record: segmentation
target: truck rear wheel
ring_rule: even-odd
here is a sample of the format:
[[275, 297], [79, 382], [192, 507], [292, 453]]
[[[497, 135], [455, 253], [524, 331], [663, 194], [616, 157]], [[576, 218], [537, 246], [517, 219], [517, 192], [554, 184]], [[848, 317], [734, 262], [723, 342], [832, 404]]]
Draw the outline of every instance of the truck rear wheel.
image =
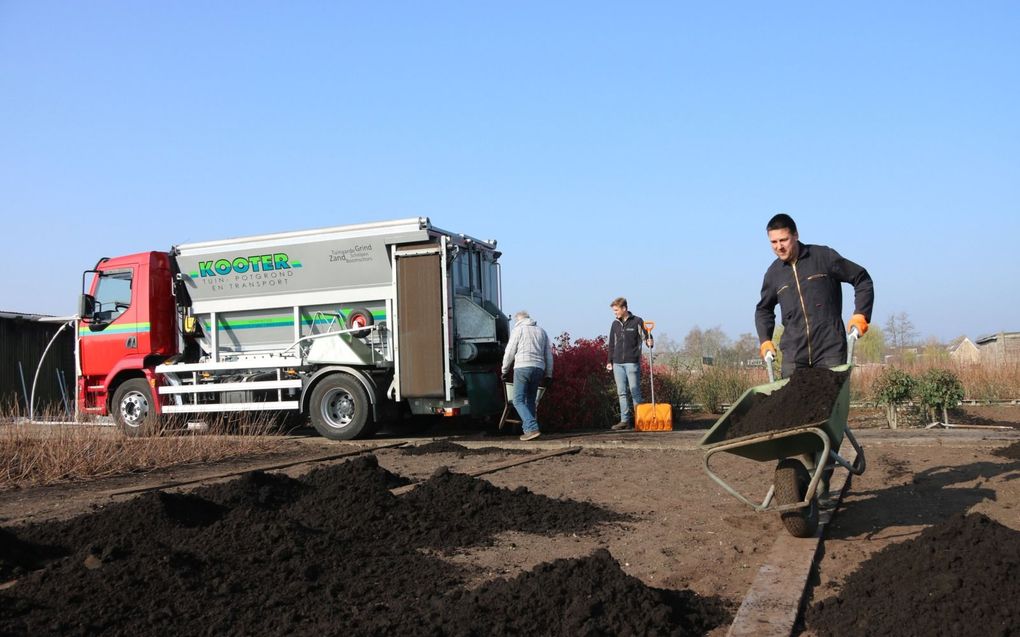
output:
[[[810, 482], [810, 474], [801, 462], [794, 458], [787, 458], [780, 461], [777, 466], [774, 477], [775, 497], [778, 504], [793, 504], [803, 500]], [[809, 506], [780, 513], [783, 524], [789, 533], [795, 537], [803, 538], [812, 537], [817, 530], [819, 520], [817, 498], [812, 498]]]
[[155, 433], [158, 417], [155, 411], [155, 407], [152, 403], [152, 394], [148, 382], [144, 379], [135, 378], [125, 381], [115, 391], [111, 407], [112, 415], [119, 429], [128, 436], [133, 437], [147, 436]]
[[310, 402], [310, 414], [312, 424], [319, 434], [332, 440], [347, 440], [370, 435], [370, 402], [359, 380], [344, 374], [334, 374], [321, 380], [313, 390]]

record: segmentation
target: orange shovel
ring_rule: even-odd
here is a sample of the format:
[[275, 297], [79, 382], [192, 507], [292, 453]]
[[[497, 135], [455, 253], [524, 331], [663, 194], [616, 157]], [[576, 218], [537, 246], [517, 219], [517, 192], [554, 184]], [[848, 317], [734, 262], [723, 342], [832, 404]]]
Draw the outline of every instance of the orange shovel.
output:
[[[672, 431], [673, 427], [672, 406], [668, 404], [656, 404], [654, 391], [653, 350], [649, 348], [649, 370], [652, 402], [639, 404], [635, 408], [635, 429], [639, 431]], [[652, 321], [644, 321], [643, 326], [650, 335], [656, 324]]]

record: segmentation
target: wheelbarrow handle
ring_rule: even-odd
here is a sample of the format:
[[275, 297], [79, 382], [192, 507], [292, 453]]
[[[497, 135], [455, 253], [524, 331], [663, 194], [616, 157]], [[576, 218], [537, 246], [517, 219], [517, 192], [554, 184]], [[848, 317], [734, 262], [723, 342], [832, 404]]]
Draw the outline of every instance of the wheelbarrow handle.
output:
[[853, 326], [847, 336], [847, 364], [851, 364], [853, 361], [853, 354], [856, 341], [861, 337], [857, 328]]

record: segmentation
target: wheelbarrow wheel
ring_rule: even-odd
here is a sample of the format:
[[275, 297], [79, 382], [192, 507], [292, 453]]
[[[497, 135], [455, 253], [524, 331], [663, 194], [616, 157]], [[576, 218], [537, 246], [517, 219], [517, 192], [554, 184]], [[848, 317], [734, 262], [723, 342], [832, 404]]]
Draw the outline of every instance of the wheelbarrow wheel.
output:
[[[774, 480], [776, 502], [781, 505], [797, 503], [803, 500], [810, 482], [810, 474], [799, 460], [792, 458], [788, 458], [780, 461], [776, 468]], [[805, 538], [813, 536], [817, 530], [818, 524], [818, 511], [817, 498], [812, 498], [810, 505], [797, 509], [781, 512], [780, 516], [785, 527], [789, 533], [795, 537]]]

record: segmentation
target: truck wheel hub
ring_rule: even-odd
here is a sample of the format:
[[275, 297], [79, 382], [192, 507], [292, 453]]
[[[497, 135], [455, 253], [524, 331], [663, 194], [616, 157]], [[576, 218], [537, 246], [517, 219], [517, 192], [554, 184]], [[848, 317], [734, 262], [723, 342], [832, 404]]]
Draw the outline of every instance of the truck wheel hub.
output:
[[345, 427], [351, 423], [354, 417], [356, 409], [353, 396], [348, 392], [341, 389], [331, 391], [323, 402], [323, 414], [324, 418], [331, 426], [339, 428]]
[[148, 402], [146, 398], [140, 394], [136, 393], [130, 393], [121, 401], [120, 410], [121, 414], [125, 422], [131, 426], [139, 426], [141, 422], [145, 419], [148, 413]]

